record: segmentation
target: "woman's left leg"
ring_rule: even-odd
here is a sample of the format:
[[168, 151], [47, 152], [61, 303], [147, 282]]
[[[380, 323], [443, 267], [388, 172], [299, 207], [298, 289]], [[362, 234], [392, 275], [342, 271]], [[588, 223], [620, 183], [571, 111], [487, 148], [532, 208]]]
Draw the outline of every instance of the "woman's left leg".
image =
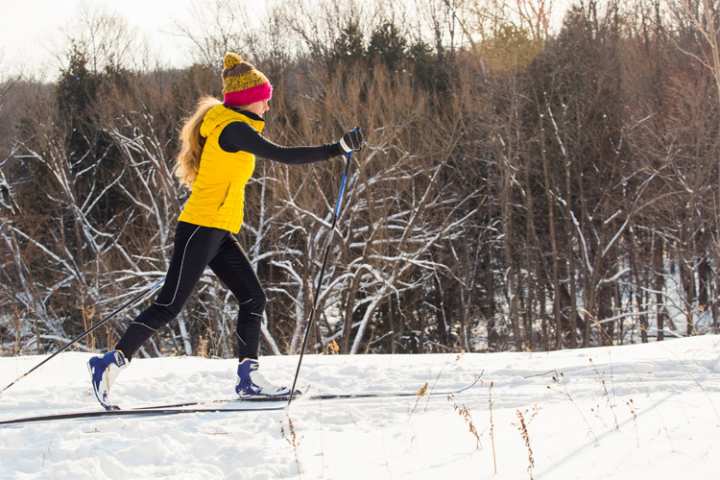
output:
[[210, 267], [227, 287], [232, 291], [239, 304], [237, 327], [237, 335], [239, 363], [237, 373], [236, 393], [242, 397], [272, 396], [279, 397], [287, 396], [290, 392], [289, 387], [273, 385], [262, 376], [259, 371], [258, 355], [262, 320], [266, 299], [264, 292], [250, 263], [237, 240], [228, 233], [217, 254], [209, 264]]
[[266, 297], [262, 287], [247, 257], [239, 243], [232, 235], [228, 233], [214, 258], [209, 262], [209, 266], [227, 288], [231, 290], [239, 304], [236, 333], [238, 344], [238, 356], [241, 362], [244, 358], [258, 359], [261, 325], [266, 302]]

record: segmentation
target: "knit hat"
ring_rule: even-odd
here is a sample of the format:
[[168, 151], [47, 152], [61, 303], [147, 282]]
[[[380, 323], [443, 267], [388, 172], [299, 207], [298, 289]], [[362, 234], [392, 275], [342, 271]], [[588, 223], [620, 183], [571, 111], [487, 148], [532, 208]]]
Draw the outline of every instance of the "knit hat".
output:
[[224, 103], [230, 105], [247, 105], [258, 101], [267, 100], [272, 97], [272, 85], [264, 74], [258, 70], [251, 64], [243, 60], [241, 56], [236, 53], [229, 52], [224, 55], [224, 68], [222, 74], [223, 85]]

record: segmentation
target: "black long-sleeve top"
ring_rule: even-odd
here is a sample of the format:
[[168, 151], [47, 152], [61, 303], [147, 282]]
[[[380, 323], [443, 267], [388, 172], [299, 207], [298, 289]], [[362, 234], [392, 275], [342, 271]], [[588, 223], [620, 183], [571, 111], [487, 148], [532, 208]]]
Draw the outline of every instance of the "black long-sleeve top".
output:
[[[292, 165], [304, 164], [326, 160], [334, 156], [342, 155], [343, 151], [339, 143], [326, 144], [313, 146], [285, 147], [272, 142], [264, 137], [245, 122], [232, 122], [224, 127], [219, 138], [219, 145], [226, 152], [234, 153], [242, 150], [249, 152], [257, 156]], [[260, 117], [251, 112], [241, 111], [244, 115], [261, 120]]]

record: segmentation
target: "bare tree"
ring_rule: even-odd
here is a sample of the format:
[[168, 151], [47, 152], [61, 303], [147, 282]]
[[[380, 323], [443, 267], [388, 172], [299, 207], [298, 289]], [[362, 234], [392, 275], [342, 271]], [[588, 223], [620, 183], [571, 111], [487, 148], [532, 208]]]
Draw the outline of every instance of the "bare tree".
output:
[[[131, 28], [124, 17], [109, 13], [102, 9], [85, 5], [80, 10], [74, 25], [65, 32], [67, 42], [80, 44], [88, 54], [90, 68], [93, 73], [97, 73], [106, 69], [117, 71], [122, 68], [129, 68], [140, 69], [143, 65], [147, 66], [149, 57], [148, 48], [135, 28]], [[65, 52], [58, 53], [61, 57]]]
[[683, 20], [687, 21], [698, 34], [699, 52], [695, 52], [677, 45], [683, 52], [696, 60], [711, 73], [714, 78], [719, 100], [720, 98], [720, 23], [718, 19], [718, 4], [711, 0], [675, 0], [676, 12]]

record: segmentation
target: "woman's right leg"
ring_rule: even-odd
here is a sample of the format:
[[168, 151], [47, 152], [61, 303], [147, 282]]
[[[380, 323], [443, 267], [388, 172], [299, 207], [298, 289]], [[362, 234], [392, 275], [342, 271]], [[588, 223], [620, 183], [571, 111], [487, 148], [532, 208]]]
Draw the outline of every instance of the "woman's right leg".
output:
[[183, 222], [177, 223], [173, 254], [163, 287], [154, 303], [131, 322], [126, 331], [116, 346], [116, 350], [122, 351], [128, 361], [150, 336], [177, 316], [190, 295], [208, 263], [217, 253], [226, 232], [217, 229], [198, 226]]

